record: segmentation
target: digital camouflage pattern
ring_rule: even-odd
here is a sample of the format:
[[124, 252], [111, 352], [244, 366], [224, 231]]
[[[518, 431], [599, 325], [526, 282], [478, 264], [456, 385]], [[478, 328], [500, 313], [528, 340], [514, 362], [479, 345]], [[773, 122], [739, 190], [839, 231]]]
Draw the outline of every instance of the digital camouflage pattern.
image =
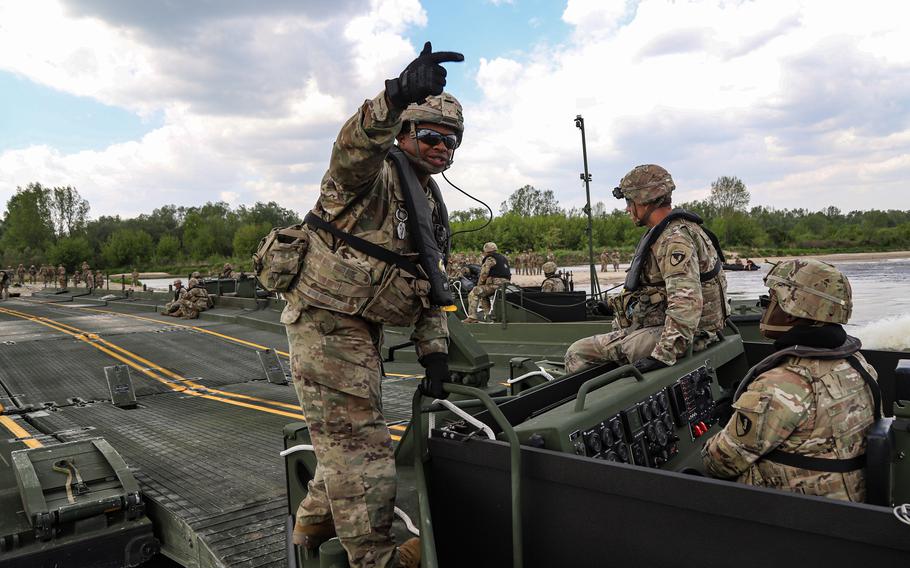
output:
[[778, 262], [764, 278], [764, 282], [775, 295], [781, 309], [792, 316], [824, 322], [842, 324], [847, 323], [852, 313], [852, 289], [846, 276], [830, 264], [814, 259], [794, 259]]
[[[477, 310], [479, 306], [483, 311], [484, 316], [490, 312], [491, 307], [490, 297], [492, 297], [501, 284], [511, 281], [506, 278], [494, 277], [490, 277], [490, 272], [497, 264], [497, 260], [492, 256], [486, 256], [483, 261], [477, 283], [468, 294], [469, 305], [468, 306], [468, 318], [476, 318]], [[484, 245], [484, 253], [496, 252], [497, 249], [495, 243], [489, 242]]]
[[[165, 305], [164, 312], [166, 314], [171, 314], [177, 311], [181, 304], [181, 300], [183, 300], [187, 293], [187, 289], [181, 285], [183, 283], [178, 280], [174, 283], [176, 288], [174, 289], [175, 297], [173, 301], [169, 302]], [[176, 285], [180, 282], [179, 286]]]
[[[643, 336], [630, 334], [642, 328], [655, 327], [657, 335], [651, 352], [646, 354], [670, 366], [692, 346], [694, 351], [701, 351], [717, 339], [717, 332], [723, 328], [726, 315], [726, 281], [723, 271], [709, 281], [702, 283], [699, 274], [711, 271], [719, 259], [710, 239], [697, 223], [676, 218], [668, 224], [662, 234], [651, 247], [649, 257], [642, 270], [640, 287], [635, 292], [624, 292], [617, 303], [621, 304], [623, 313], [615, 319], [612, 332], [578, 340], [569, 347], [565, 357], [566, 372], [574, 372], [598, 362], [609, 360], [625, 363], [635, 362], [627, 355], [640, 353]], [[635, 349], [620, 345], [634, 337], [636, 341]], [[643, 337], [653, 337], [654, 332]]]
[[309, 483], [307, 496], [297, 509], [296, 517], [298, 525], [311, 525], [333, 520], [337, 534], [348, 552], [350, 566], [388, 566], [395, 552], [391, 529], [396, 488], [393, 448], [389, 432], [382, 413], [379, 380], [381, 365], [378, 351], [381, 338], [381, 326], [367, 322], [361, 318], [320, 309], [299, 307], [286, 310], [282, 317], [283, 322], [294, 322], [286, 327], [291, 350], [291, 364], [294, 384], [306, 418], [317, 459], [317, 471]]
[[190, 287], [182, 298], [176, 302], [176, 308], [169, 312], [171, 315], [185, 319], [198, 319], [199, 313], [208, 309], [210, 300], [206, 291], [203, 287], [195, 285], [191, 282]]
[[541, 286], [541, 292], [566, 292], [564, 281], [560, 277], [556, 276], [551, 276], [544, 280]]
[[660, 166], [652, 164], [638, 166], [624, 176], [618, 186], [624, 197], [631, 200], [637, 204], [646, 204], [654, 202], [669, 194], [675, 189], [675, 185], [669, 172]]
[[[352, 567], [394, 566], [396, 551], [391, 531], [396, 484], [394, 460], [390, 436], [382, 414], [380, 392], [381, 368], [379, 350], [382, 326], [358, 316], [316, 305], [296, 288], [287, 292], [288, 303], [281, 317], [288, 333], [293, 381], [310, 430], [318, 463], [308, 494], [297, 510], [297, 526], [316, 524], [332, 520]], [[364, 103], [358, 112], [343, 125], [334, 145], [329, 168], [322, 181], [321, 191], [313, 212], [340, 229], [414, 259], [416, 251], [410, 236], [397, 233], [396, 211], [405, 210], [404, 194], [395, 169], [387, 155], [401, 129], [401, 113], [388, 105], [384, 92]], [[365, 285], [365, 302], [371, 301], [392, 268], [316, 229], [312, 236], [300, 279], [320, 272], [327, 278], [325, 266], [343, 266], [326, 255], [342, 258], [352, 270], [338, 277], [339, 285]], [[417, 289], [404, 287], [384, 305], [415, 322], [412, 336], [419, 357], [436, 352], [447, 353], [447, 314], [420, 301]], [[347, 282], [340, 279], [365, 275], [364, 282]], [[436, 216], [436, 203], [429, 197], [431, 209]]]
[[[383, 92], [372, 100], [366, 101], [358, 112], [345, 123], [334, 145], [329, 168], [322, 180], [321, 193], [312, 212], [340, 229], [416, 261], [416, 248], [407, 234], [402, 239], [397, 232], [396, 212], [405, 209], [404, 195], [395, 169], [387, 155], [401, 127], [398, 111], [389, 107]], [[448, 333], [445, 312], [431, 307], [427, 298], [428, 282], [408, 277], [404, 281], [390, 282], [403, 273], [398, 269], [353, 248], [320, 230], [314, 230], [296, 289], [284, 294], [290, 302], [351, 314], [363, 313], [370, 309], [371, 301], [380, 298], [388, 315], [404, 321], [403, 325], [415, 325], [420, 331], [416, 345], [419, 357], [432, 352], [447, 352]], [[427, 197], [435, 217], [436, 208], [433, 198]], [[372, 317], [382, 317], [382, 313], [373, 313]]]
[[415, 124], [423, 122], [441, 124], [452, 129], [456, 132], [460, 145], [464, 130], [464, 120], [462, 107], [455, 97], [445, 92], [440, 95], [428, 97], [422, 104], [410, 104], [401, 114], [400, 120], [410, 122]]
[[[816, 458], [841, 459], [853, 458], [865, 452], [865, 435], [873, 420], [873, 399], [861, 376], [845, 359], [829, 360], [789, 357], [783, 363], [759, 376], [733, 405], [735, 412], [725, 428], [709, 440], [701, 452], [708, 472], [715, 477], [732, 478], [743, 483], [807, 494], [861, 502], [865, 500], [865, 478], [863, 469], [845, 473], [823, 472], [801, 469], [764, 460], [762, 456], [775, 449]], [[857, 358], [873, 377], [877, 377], [874, 368], [857, 352]]]

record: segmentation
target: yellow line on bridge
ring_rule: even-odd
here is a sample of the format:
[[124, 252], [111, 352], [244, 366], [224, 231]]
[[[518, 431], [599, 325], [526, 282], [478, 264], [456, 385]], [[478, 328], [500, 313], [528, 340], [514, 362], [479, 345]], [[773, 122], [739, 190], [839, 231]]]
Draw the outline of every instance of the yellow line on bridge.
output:
[[[214, 389], [204, 386], [170, 371], [134, 353], [103, 339], [99, 335], [87, 332], [76, 327], [48, 318], [36, 316], [0, 306], [0, 312], [34, 322], [56, 330], [80, 340], [153, 379], [165, 385], [176, 392], [180, 392], [202, 398], [291, 418], [305, 420], [305, 415], [299, 412], [293, 413], [230, 399], [234, 398], [255, 401], [275, 406], [299, 410], [298, 406], [277, 401]], [[150, 370], [154, 369], [182, 384], [178, 386]], [[399, 441], [401, 436], [391, 435], [393, 440]], [[148, 318], [140, 318], [159, 323], [166, 323]], [[105, 312], [101, 310], [93, 310], [108, 313], [120, 314], [118, 312]], [[127, 357], [122, 356], [112, 350], [118, 351]], [[4, 416], [17, 427], [14, 421]], [[137, 361], [149, 367], [138, 365]]]
[[[118, 315], [159, 324], [187, 329], [210, 335], [233, 342], [257, 349], [265, 350], [273, 348], [207, 329], [203, 327], [188, 325], [172, 322], [121, 312], [110, 310], [105, 310], [83, 306], [67, 306], [63, 304], [58, 304], [62, 307], [78, 309], [107, 314]], [[405, 378], [421, 378], [422, 375], [390, 373], [385, 373], [386, 376]], [[290, 354], [284, 351], [273, 349], [276, 353], [286, 358], [290, 358]]]

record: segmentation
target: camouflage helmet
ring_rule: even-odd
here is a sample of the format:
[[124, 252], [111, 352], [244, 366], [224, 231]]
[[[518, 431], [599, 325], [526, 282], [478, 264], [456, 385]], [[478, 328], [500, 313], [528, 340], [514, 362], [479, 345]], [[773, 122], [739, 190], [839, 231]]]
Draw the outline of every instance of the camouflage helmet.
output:
[[497, 245], [493, 242], [488, 242], [483, 245], [483, 252], [485, 253], [489, 253], [496, 252], [499, 250], [498, 249]]
[[199, 271], [195, 271], [191, 273], [191, 278], [199, 278], [201, 275]]
[[555, 262], [549, 261], [542, 264], [542, 269], [544, 274], [552, 274], [556, 272], [557, 266]]
[[464, 129], [463, 108], [455, 97], [447, 92], [429, 97], [421, 104], [412, 103], [401, 113], [401, 120], [410, 122], [414, 124], [425, 123], [441, 124], [455, 130], [460, 145]]
[[195, 278], [191, 278], [188, 283], [188, 287], [192, 288], [197, 286], [198, 284], [198, 280]]
[[644, 205], [655, 202], [668, 195], [675, 189], [675, 185], [669, 172], [660, 166], [651, 164], [637, 166], [623, 177], [617, 187], [613, 191], [613, 195], [618, 199], [627, 199], [639, 205]]
[[852, 314], [852, 288], [846, 276], [830, 264], [814, 259], [793, 259], [778, 262], [765, 277], [764, 282], [775, 295], [778, 304], [782, 311], [793, 316], [822, 322], [846, 324]]
[[173, 281], [173, 285], [176, 286], [181, 286], [182, 288], [182, 281], [181, 279], [177, 279]]

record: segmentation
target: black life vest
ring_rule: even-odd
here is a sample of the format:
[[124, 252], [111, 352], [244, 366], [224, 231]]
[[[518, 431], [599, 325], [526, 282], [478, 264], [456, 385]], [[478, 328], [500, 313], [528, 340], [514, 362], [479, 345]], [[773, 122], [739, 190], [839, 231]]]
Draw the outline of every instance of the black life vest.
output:
[[[712, 269], [705, 273], [700, 273], [700, 281], [705, 282], [716, 277], [722, 269], [722, 265], [725, 260], [718, 239], [715, 234], [703, 226], [703, 220], [696, 214], [680, 209], [674, 209], [660, 222], [643, 235], [637, 246], [634, 256], [625, 280], [624, 287], [627, 291], [636, 291], [641, 284], [641, 272], [650, 255], [650, 248], [657, 240], [672, 220], [683, 219], [698, 224], [710, 239], [718, 255], [718, 261]], [[650, 283], [657, 285], [661, 283]]]
[[491, 269], [489, 273], [489, 277], [511, 279], [511, 273], [508, 259], [503, 255], [497, 252], [494, 252], [487, 255], [492, 257], [496, 260], [496, 264]]

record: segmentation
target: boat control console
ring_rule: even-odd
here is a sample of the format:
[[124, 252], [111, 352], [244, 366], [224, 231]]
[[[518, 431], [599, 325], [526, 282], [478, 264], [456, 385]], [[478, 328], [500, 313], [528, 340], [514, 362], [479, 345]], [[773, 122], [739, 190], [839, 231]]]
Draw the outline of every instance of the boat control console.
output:
[[610, 416], [590, 427], [573, 431], [567, 436], [572, 449], [578, 455], [651, 467], [662, 467], [678, 455], [681, 437], [693, 442], [707, 433], [715, 423], [712, 414], [714, 407], [714, 396], [711, 386], [716, 383], [707, 366], [703, 366], [684, 375], [672, 384], [653, 393], [615, 414]]

